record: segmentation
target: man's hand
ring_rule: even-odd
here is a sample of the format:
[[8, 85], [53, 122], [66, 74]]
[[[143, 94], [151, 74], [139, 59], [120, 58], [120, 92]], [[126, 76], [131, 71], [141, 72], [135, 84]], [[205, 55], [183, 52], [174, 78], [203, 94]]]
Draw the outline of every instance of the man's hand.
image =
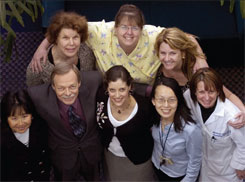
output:
[[238, 169], [235, 170], [237, 175], [240, 180], [245, 179], [245, 170], [236, 170]]
[[245, 126], [245, 112], [241, 112], [239, 113], [235, 116], [235, 120], [233, 121], [229, 121], [228, 124], [233, 127], [237, 129], [238, 129]]

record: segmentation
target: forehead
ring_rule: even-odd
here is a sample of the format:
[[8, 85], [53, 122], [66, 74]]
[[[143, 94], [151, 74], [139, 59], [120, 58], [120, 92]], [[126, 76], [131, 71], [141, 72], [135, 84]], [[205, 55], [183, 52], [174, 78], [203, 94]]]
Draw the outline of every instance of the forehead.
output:
[[163, 50], [167, 51], [168, 50], [173, 51], [177, 51], [181, 52], [179, 49], [173, 48], [167, 43], [166, 42], [162, 42], [160, 45], [160, 50], [163, 51]]
[[136, 20], [132, 18], [129, 17], [129, 16], [126, 16], [122, 17], [119, 23], [119, 24], [124, 25], [137, 26]]
[[209, 82], [199, 81], [197, 84], [197, 89], [200, 90], [208, 90], [206, 91], [211, 90], [216, 90], [216, 89], [215, 85], [211, 82]]
[[19, 115], [26, 114], [26, 113], [25, 109], [21, 106], [16, 106], [18, 107], [14, 107], [11, 111], [10, 116], [15, 116]]
[[57, 86], [70, 86], [70, 85], [78, 83], [78, 80], [76, 75], [74, 71], [72, 70], [68, 71], [70, 72], [60, 75], [55, 75], [54, 78], [54, 85]]
[[62, 28], [60, 31], [59, 36], [65, 35], [69, 36], [73, 36], [78, 34], [79, 33], [75, 30], [70, 28]]
[[108, 85], [108, 87], [112, 88], [113, 87], [126, 87], [127, 85], [127, 83], [121, 79], [120, 78], [115, 81], [110, 81]]
[[159, 85], [159, 87], [158, 85], [155, 91], [155, 96], [162, 97], [171, 97], [175, 96], [175, 94], [171, 88], [163, 85]]

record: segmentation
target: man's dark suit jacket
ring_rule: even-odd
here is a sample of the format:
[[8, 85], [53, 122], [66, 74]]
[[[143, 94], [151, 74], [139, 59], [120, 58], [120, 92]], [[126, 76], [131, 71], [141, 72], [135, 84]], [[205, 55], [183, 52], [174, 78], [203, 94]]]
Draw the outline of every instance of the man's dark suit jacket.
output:
[[51, 157], [53, 165], [64, 173], [68, 173], [69, 174], [71, 169], [73, 170], [75, 164], [80, 157], [82, 155], [85, 160], [79, 161], [80, 165], [89, 167], [96, 166], [101, 157], [102, 146], [99, 137], [97, 125], [96, 120], [96, 92], [102, 81], [102, 78], [99, 72], [93, 71], [89, 71], [87, 72], [81, 72], [81, 85], [79, 89], [79, 93], [78, 97], [84, 112], [85, 117], [87, 126], [85, 135], [79, 140], [65, 127], [64, 123], [61, 118], [59, 111], [56, 94], [52, 88], [51, 84], [46, 84], [29, 88], [28, 89], [29, 94], [31, 97], [39, 114], [47, 121], [49, 129], [49, 146], [51, 149]]

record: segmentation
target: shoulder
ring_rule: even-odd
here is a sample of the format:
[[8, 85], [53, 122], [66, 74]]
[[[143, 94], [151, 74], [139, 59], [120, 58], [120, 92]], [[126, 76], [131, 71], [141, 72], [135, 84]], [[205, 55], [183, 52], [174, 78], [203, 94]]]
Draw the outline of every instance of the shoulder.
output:
[[239, 108], [237, 108], [237, 106], [233, 104], [230, 100], [226, 98], [224, 102], [220, 101], [217, 103], [221, 106], [216, 106], [218, 107], [222, 107], [221, 109], [225, 110], [224, 111], [224, 117], [228, 119], [228, 120], [232, 118], [238, 113], [240, 112]]
[[101, 72], [97, 71], [81, 71], [81, 80], [82, 84], [90, 85], [92, 86], [97, 83], [99, 87], [100, 83], [102, 83], [102, 79], [103, 77]]
[[182, 119], [182, 124], [184, 125], [183, 130], [183, 132], [187, 134], [188, 135], [193, 135], [198, 132], [199, 133], [200, 132], [201, 134], [201, 129], [199, 125], [194, 123], [188, 122], [189, 123], [185, 123]]

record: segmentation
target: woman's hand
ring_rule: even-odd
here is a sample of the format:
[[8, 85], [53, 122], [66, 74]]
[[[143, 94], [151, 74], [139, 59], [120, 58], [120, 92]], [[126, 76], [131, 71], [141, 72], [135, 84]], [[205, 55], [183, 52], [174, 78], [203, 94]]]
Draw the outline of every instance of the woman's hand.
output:
[[42, 72], [41, 61], [44, 61], [44, 63], [46, 62], [47, 54], [47, 50], [45, 49], [40, 49], [40, 47], [39, 47], [34, 54], [34, 55], [32, 59], [30, 64], [31, 64], [32, 73], [33, 72], [38, 72], [36, 73]]
[[241, 112], [239, 113], [235, 116], [235, 120], [233, 121], [229, 121], [228, 124], [233, 127], [237, 129], [238, 129], [245, 126], [245, 112]]
[[193, 75], [198, 69], [202, 68], [207, 67], [209, 67], [206, 60], [202, 58], [197, 57], [196, 60], [196, 62], [193, 68]]
[[39, 46], [35, 53], [34, 54], [34, 55], [32, 59], [30, 65], [31, 63], [31, 68], [34, 73], [36, 71], [38, 73], [42, 71], [41, 62], [42, 61], [43, 61], [45, 65], [47, 58], [46, 60], [47, 56], [47, 50], [50, 44], [46, 38], [45, 38]]
[[240, 180], [245, 179], [245, 170], [237, 170], [236, 168], [235, 172], [236, 171], [237, 176]]

